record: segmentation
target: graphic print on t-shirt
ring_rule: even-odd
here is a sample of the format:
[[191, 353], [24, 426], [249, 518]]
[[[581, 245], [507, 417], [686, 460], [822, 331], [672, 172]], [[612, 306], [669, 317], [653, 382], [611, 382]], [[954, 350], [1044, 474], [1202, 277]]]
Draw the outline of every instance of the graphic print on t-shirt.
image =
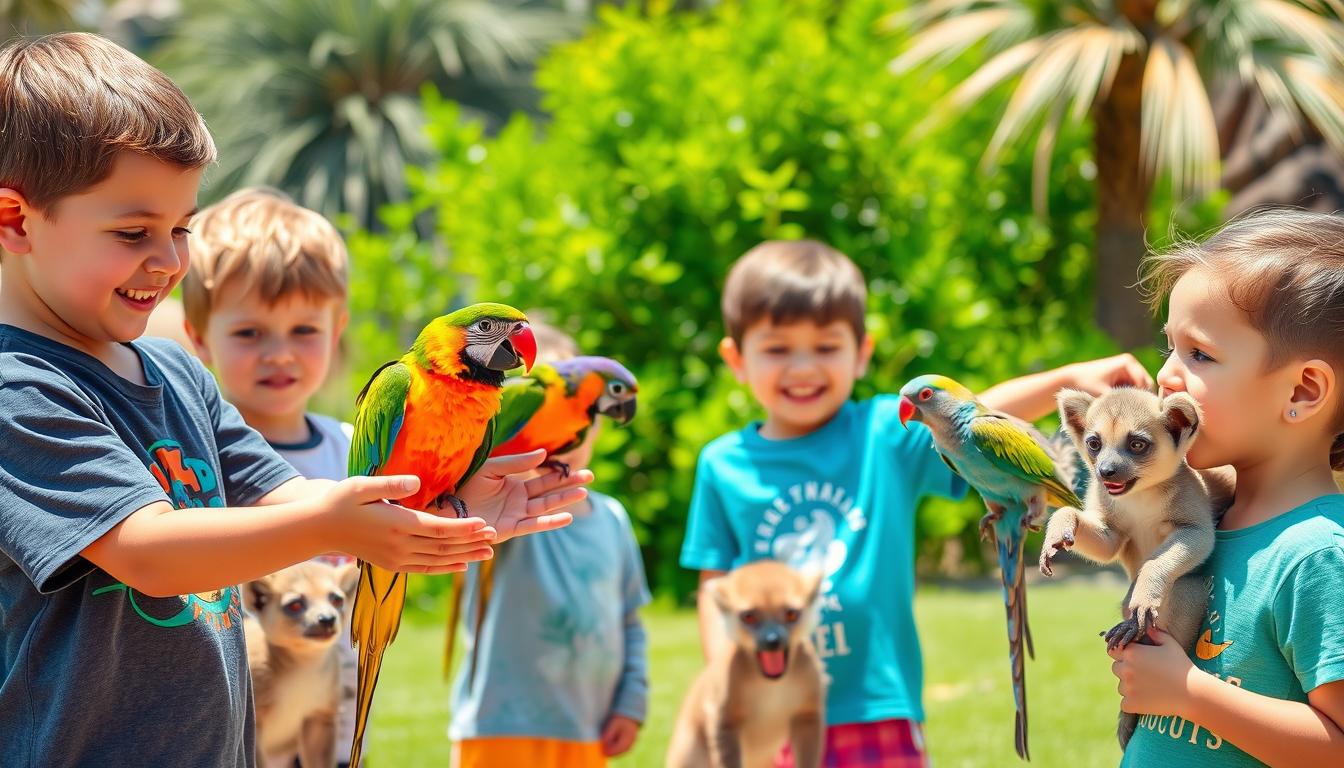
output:
[[[180, 627], [198, 620], [217, 630], [225, 630], [241, 620], [240, 599], [237, 588], [232, 586], [208, 592], [167, 598], [152, 598], [136, 591], [125, 584], [119, 582], [93, 590], [93, 596], [124, 592], [137, 615], [148, 623], [163, 628]], [[147, 467], [178, 509], [197, 507], [224, 507], [224, 501], [215, 471], [207, 461], [186, 455], [179, 443], [171, 440], [159, 440], [148, 447], [147, 452], [151, 458]]]
[[[822, 658], [849, 655], [852, 651], [849, 645], [842, 616], [843, 608], [833, 590], [832, 576], [844, 565], [850, 552], [846, 540], [853, 540], [853, 534], [863, 530], [867, 523], [864, 512], [845, 488], [831, 483], [805, 482], [789, 486], [765, 511], [753, 533], [753, 551], [758, 555], [781, 561], [798, 570], [820, 571], [823, 575], [822, 592], [822, 621], [814, 633], [814, 644]], [[852, 533], [848, 536], [842, 535], [846, 528]]]

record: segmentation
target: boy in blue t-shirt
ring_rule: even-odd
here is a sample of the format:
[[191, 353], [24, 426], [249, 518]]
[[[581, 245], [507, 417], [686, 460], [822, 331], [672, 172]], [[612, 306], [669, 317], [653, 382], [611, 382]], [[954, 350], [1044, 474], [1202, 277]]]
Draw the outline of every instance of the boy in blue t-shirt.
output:
[[[719, 347], [724, 360], [764, 408], [766, 419], [712, 441], [701, 453], [680, 564], [701, 571], [701, 582], [754, 559], [771, 558], [824, 571], [821, 620], [813, 639], [829, 675], [825, 766], [891, 765], [924, 766], [921, 655], [913, 616], [915, 508], [926, 495], [961, 497], [967, 488], [935, 454], [929, 432], [922, 425], [900, 426], [896, 397], [884, 396], [857, 402], [849, 400], [855, 380], [864, 374], [874, 345], [864, 328], [866, 289], [862, 273], [845, 255], [819, 242], [773, 242], [751, 249], [730, 270], [722, 301], [727, 336]], [[1031, 420], [1052, 411], [1055, 391], [1066, 386], [1097, 392], [1114, 385], [1153, 386], [1142, 366], [1127, 354], [1039, 373], [998, 385], [980, 396], [985, 405]], [[701, 639], [706, 656], [715, 652], [723, 634], [713, 602], [700, 600]], [[786, 747], [777, 764], [793, 765]]]

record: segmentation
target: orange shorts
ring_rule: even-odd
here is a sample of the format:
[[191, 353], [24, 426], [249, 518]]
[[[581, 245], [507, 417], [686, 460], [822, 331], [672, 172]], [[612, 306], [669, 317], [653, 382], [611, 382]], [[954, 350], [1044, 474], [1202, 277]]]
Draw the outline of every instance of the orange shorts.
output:
[[453, 745], [452, 768], [502, 768], [510, 766], [526, 766], [530, 768], [605, 768], [607, 764], [600, 742], [578, 742], [526, 737], [485, 737], [460, 740]]

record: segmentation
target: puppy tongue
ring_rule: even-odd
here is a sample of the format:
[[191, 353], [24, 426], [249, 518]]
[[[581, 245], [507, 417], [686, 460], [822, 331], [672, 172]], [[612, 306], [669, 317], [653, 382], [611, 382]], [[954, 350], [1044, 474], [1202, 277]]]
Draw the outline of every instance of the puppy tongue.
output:
[[764, 651], [758, 652], [758, 657], [759, 663], [764, 674], [769, 677], [776, 677], [780, 676], [785, 672], [786, 662], [786, 653], [782, 650], [776, 651]]

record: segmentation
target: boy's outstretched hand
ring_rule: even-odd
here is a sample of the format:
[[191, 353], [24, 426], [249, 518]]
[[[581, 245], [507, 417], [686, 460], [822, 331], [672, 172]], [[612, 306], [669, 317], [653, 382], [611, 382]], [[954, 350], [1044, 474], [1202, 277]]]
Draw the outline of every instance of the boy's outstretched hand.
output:
[[572, 514], [555, 511], [586, 498], [587, 490], [581, 486], [593, 481], [593, 474], [586, 469], [573, 472], [567, 477], [554, 470], [548, 470], [536, 477], [525, 479], [519, 475], [537, 468], [546, 458], [546, 451], [538, 450], [529, 453], [488, 459], [480, 469], [456, 494], [466, 505], [469, 518], [481, 518], [497, 532], [496, 543], [521, 535], [557, 529], [571, 523]]
[[1151, 391], [1154, 387], [1154, 381], [1142, 364], [1131, 353], [1124, 353], [1113, 356], [1077, 363], [1067, 366], [1073, 388], [1080, 389], [1094, 395], [1099, 395], [1116, 386], [1130, 386]]

